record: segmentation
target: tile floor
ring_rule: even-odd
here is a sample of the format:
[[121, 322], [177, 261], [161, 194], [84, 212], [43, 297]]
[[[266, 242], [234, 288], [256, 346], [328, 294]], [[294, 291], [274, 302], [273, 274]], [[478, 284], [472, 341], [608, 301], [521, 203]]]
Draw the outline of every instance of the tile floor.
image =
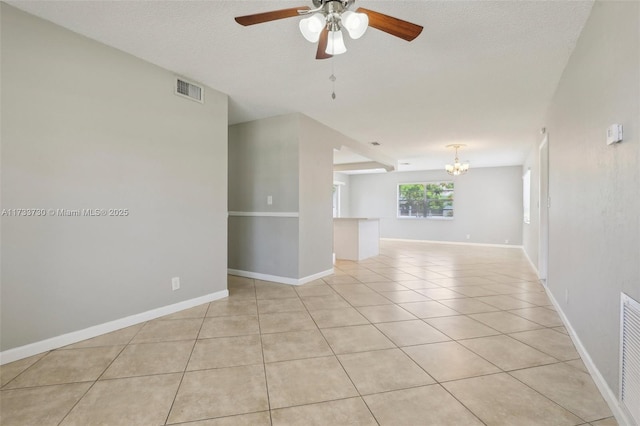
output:
[[514, 249], [404, 243], [384, 241], [378, 257], [359, 262], [339, 261], [333, 276], [298, 287], [229, 276], [230, 297], [0, 367], [1, 425], [215, 425], [577, 425], [588, 424], [604, 426], [617, 424], [582, 363], [562, 323], [520, 251]]

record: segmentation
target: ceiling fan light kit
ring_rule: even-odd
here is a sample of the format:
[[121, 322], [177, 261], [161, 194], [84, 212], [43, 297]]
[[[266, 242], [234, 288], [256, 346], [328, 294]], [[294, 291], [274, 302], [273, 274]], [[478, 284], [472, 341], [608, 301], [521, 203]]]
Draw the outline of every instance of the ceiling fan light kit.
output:
[[299, 22], [300, 31], [307, 41], [318, 44], [316, 59], [324, 59], [346, 52], [342, 30], [344, 28], [352, 39], [358, 39], [363, 36], [369, 26], [408, 41], [415, 39], [421, 32], [424, 27], [368, 9], [360, 8], [355, 11], [348, 10], [356, 0], [313, 0], [314, 9], [304, 6], [254, 14], [235, 18], [236, 22], [245, 26], [257, 24], [290, 17], [310, 15]]

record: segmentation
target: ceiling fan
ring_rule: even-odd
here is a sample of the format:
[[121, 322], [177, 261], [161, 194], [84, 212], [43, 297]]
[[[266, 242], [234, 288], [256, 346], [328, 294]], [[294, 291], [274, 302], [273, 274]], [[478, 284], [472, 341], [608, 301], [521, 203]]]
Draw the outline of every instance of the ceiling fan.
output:
[[348, 10], [356, 0], [313, 0], [314, 9], [304, 6], [259, 13], [234, 18], [240, 25], [247, 26], [297, 16], [309, 16], [299, 22], [299, 27], [304, 37], [309, 41], [318, 44], [316, 59], [326, 59], [338, 54], [346, 52], [341, 29], [345, 28], [352, 39], [359, 39], [369, 26], [408, 41], [415, 39], [421, 32], [423, 27], [406, 21], [364, 8], [358, 8], [355, 12]]

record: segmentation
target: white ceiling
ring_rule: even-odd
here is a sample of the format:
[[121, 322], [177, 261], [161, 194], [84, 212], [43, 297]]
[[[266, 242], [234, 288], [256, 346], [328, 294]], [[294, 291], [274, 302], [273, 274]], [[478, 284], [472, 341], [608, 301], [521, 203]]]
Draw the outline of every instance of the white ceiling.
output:
[[[444, 146], [455, 142], [469, 145], [460, 151], [460, 160], [470, 160], [472, 167], [521, 165], [530, 146], [539, 139], [538, 131], [544, 124], [544, 115], [563, 70], [592, 7], [593, 1], [400, 1], [358, 0], [355, 4], [425, 26], [421, 35], [411, 43], [370, 28], [359, 41], [346, 38], [348, 52], [331, 60], [315, 61], [315, 46], [307, 42], [298, 31], [298, 17], [246, 27], [239, 26], [232, 17], [283, 8], [312, 5], [310, 0], [286, 1], [217, 1], [8, 1], [12, 5], [226, 93], [230, 98], [230, 124], [299, 111], [372, 148], [369, 142], [378, 140], [380, 152], [404, 164], [398, 170], [438, 169], [453, 159], [453, 152]], [[333, 71], [337, 77], [335, 88], [337, 98], [332, 101], [330, 76]]]

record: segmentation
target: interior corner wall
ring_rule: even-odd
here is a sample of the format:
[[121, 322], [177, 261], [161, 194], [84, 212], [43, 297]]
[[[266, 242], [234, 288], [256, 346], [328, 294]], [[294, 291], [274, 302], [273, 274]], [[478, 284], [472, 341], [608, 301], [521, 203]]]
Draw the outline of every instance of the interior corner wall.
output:
[[[548, 287], [597, 368], [606, 381], [613, 395], [618, 395], [619, 376], [620, 292], [640, 301], [640, 177], [639, 173], [640, 155], [640, 18], [640, 3], [597, 1], [579, 39], [560, 81], [549, 110], [546, 125], [549, 131], [550, 176], [549, 259]], [[624, 138], [621, 143], [608, 146], [605, 139], [607, 129], [613, 122], [624, 125]]]
[[[350, 175], [350, 212], [353, 217], [362, 217], [379, 218], [381, 237], [388, 238], [470, 243], [522, 245], [522, 166], [512, 166], [511, 167], [473, 168], [465, 175], [453, 178], [443, 170]], [[402, 183], [451, 181], [455, 182], [454, 197], [454, 220], [430, 219], [397, 218], [397, 197], [398, 185]]]
[[[226, 290], [227, 96], [206, 87], [204, 105], [173, 94], [175, 76], [170, 72], [1, 3], [1, 124], [1, 209], [45, 209], [46, 216], [19, 216], [9, 213], [1, 217], [1, 351], [8, 350], [158, 308]], [[85, 216], [81, 209], [127, 209], [126, 216]], [[171, 289], [171, 277], [180, 277], [182, 286], [178, 292]], [[63, 214], [57, 209], [80, 210], [80, 216]]]
[[[291, 114], [229, 126], [229, 191], [228, 207], [229, 211], [228, 268], [245, 273], [266, 275], [298, 280], [299, 248], [299, 136], [300, 126], [298, 114]], [[267, 201], [271, 196], [272, 205]]]

